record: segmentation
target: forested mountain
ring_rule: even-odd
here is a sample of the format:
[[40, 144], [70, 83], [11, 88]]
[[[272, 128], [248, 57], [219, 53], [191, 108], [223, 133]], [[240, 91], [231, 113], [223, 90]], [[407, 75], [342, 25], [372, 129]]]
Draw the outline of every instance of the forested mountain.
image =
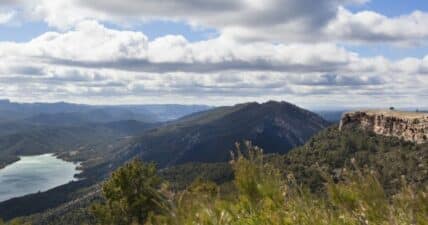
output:
[[158, 125], [154, 123], [145, 123], [137, 121], [119, 121], [115, 122], [94, 124], [86, 124], [70, 126], [28, 126], [24, 131], [0, 136], [0, 167], [18, 159], [19, 155], [34, 155], [48, 153], [56, 153], [65, 158], [75, 161], [86, 161], [96, 157], [108, 157], [107, 151], [104, 147], [116, 142], [119, 142], [118, 139], [129, 136], [142, 134], [145, 131]]
[[386, 191], [390, 193], [395, 193], [399, 191], [399, 187], [405, 182], [420, 186], [428, 186], [428, 144], [418, 144], [402, 140], [398, 138], [384, 136], [358, 129], [345, 129], [340, 131], [336, 125], [324, 130], [312, 138], [303, 146], [297, 148], [285, 155], [279, 155], [273, 156], [281, 166], [282, 170], [293, 173], [299, 181], [308, 185], [314, 189], [323, 188], [322, 175], [319, 171], [324, 171], [329, 174], [339, 177], [342, 168], [355, 169], [355, 165], [361, 169], [366, 168], [371, 170], [377, 174]]
[[209, 107], [204, 105], [186, 105], [170, 104], [148, 105], [102, 105], [96, 106], [92, 105], [76, 104], [62, 102], [56, 103], [17, 103], [6, 100], [0, 100], [0, 122], [25, 120], [29, 122], [54, 125], [75, 124], [85, 122], [109, 122], [123, 120], [137, 120], [145, 122], [159, 122], [177, 119], [186, 115], [197, 112], [209, 109]]
[[161, 167], [190, 162], [222, 162], [230, 159], [230, 152], [236, 141], [250, 140], [256, 145], [263, 147], [269, 153], [286, 153], [292, 148], [303, 144], [313, 135], [326, 127], [328, 123], [315, 114], [286, 102], [275, 102], [271, 101], [263, 104], [255, 103], [240, 104], [228, 107], [221, 107], [187, 116], [177, 121], [164, 126], [153, 129], [136, 139], [132, 151], [144, 160], [157, 162]]
[[[93, 126], [69, 128], [65, 130], [54, 128], [16, 137], [12, 135], [5, 138], [7, 152], [15, 152], [22, 149], [35, 150], [38, 154], [41, 148], [25, 148], [32, 143], [40, 143], [41, 146], [56, 147], [61, 150], [61, 157], [73, 160], [81, 160], [86, 168], [82, 176], [89, 180], [87, 184], [77, 185], [70, 189], [62, 188], [66, 192], [74, 192], [86, 185], [91, 185], [108, 175], [113, 169], [136, 156], [148, 161], [154, 161], [161, 167], [171, 166], [188, 162], [224, 162], [230, 160], [230, 153], [236, 141], [245, 140], [251, 140], [256, 144], [262, 146], [269, 152], [284, 153], [296, 146], [301, 145], [314, 134], [326, 127], [328, 123], [315, 114], [285, 102], [269, 102], [264, 104], [250, 103], [227, 107], [221, 107], [193, 114], [172, 122], [160, 126], [149, 124], [137, 126], [135, 121], [117, 122]], [[114, 135], [108, 135], [96, 137], [100, 128], [105, 135], [111, 132], [131, 132], [134, 137], [119, 141], [114, 139]], [[13, 215], [23, 215], [45, 209], [44, 207], [40, 206], [27, 210], [23, 207], [14, 211]], [[19, 200], [12, 200], [0, 205], [0, 215], [7, 208], [11, 208]], [[57, 191], [52, 196], [57, 196], [54, 202], [58, 203], [69, 200], [69, 194], [59, 196]], [[36, 195], [28, 199], [43, 201], [43, 197], [39, 198], [36, 196], [47, 196], [47, 194], [41, 195]], [[138, 136], [133, 130], [143, 130], [155, 126]], [[69, 136], [68, 140], [64, 140], [62, 145], [56, 143]], [[98, 141], [86, 144], [89, 139]], [[18, 141], [8, 142], [13, 137]], [[48, 141], [49, 145], [42, 144], [44, 140]], [[52, 201], [45, 201], [46, 205]]]
[[[108, 146], [118, 138], [140, 134], [145, 130], [159, 125], [163, 122], [181, 117], [193, 113], [208, 109], [208, 106], [198, 105], [129, 105], [107, 106], [97, 106], [59, 102], [60, 103], [15, 103], [8, 100], [0, 100], [0, 168], [18, 159], [17, 155], [30, 155], [48, 153], [58, 153], [62, 154], [73, 151], [73, 159], [82, 159], [86, 161], [89, 156], [81, 156], [89, 152], [93, 155], [97, 155], [101, 150], [101, 146]], [[96, 149], [98, 151], [86, 151]], [[109, 155], [104, 153], [103, 157]]]
[[[403, 182], [421, 187], [428, 186], [428, 143], [418, 144], [402, 140], [398, 138], [384, 136], [354, 128], [339, 130], [337, 125], [333, 125], [316, 134], [303, 145], [292, 149], [286, 154], [265, 154], [265, 160], [271, 163], [281, 170], [284, 175], [293, 174], [297, 182], [311, 188], [313, 192], [318, 192], [324, 188], [324, 175], [330, 175], [340, 177], [343, 168], [364, 170], [368, 169], [376, 173], [388, 194], [397, 193]], [[189, 163], [182, 165], [176, 166], [161, 170], [161, 174], [180, 187], [188, 185], [195, 179], [200, 177], [222, 183], [232, 180], [232, 169], [228, 163]]]

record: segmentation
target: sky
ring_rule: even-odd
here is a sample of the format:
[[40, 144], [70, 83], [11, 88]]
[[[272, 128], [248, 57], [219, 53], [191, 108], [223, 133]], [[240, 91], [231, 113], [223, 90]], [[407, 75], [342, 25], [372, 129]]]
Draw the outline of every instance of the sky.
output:
[[250, 101], [284, 100], [307, 108], [318, 109], [360, 107], [378, 108], [391, 106], [413, 108], [423, 108], [428, 106], [428, 2], [420, 0], [395, 1], [381, 0], [182, 0], [0, 0], [0, 98], [21, 102], [50, 102], [63, 101], [92, 104], [142, 104], [165, 103], [227, 105]]

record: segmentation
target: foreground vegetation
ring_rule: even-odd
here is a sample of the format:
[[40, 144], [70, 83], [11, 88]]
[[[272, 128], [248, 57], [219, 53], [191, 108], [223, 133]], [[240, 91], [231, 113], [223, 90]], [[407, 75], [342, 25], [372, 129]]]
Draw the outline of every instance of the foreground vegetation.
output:
[[[417, 193], [425, 192], [428, 184], [428, 144], [418, 145], [395, 138], [382, 136], [367, 132], [352, 129], [339, 131], [336, 125], [320, 132], [308, 141], [304, 146], [296, 148], [287, 154], [268, 154], [264, 156], [263, 163], [279, 171], [286, 185], [303, 190], [312, 197], [325, 201], [328, 196], [330, 183], [342, 184], [346, 181], [353, 179], [354, 165], [360, 165], [364, 177], [373, 170], [377, 173], [373, 175], [382, 188], [386, 199], [390, 201], [403, 193], [403, 187], [409, 187]], [[201, 183], [205, 185], [208, 181], [215, 182], [216, 197], [223, 201], [228, 200], [236, 200], [239, 193], [235, 180], [236, 170], [236, 163], [229, 163], [193, 163], [163, 168], [156, 174], [161, 177], [161, 183], [152, 188], [156, 190], [163, 188], [162, 195], [167, 196], [168, 204], [177, 207], [177, 197], [184, 193], [188, 193], [191, 187]], [[80, 190], [69, 197], [75, 200], [39, 214], [34, 214], [24, 219], [30, 221], [35, 225], [48, 225], [65, 224], [70, 225], [95, 224], [95, 218], [87, 209], [90, 205], [103, 199], [99, 184]], [[46, 201], [31, 198], [14, 205], [4, 207], [8, 212], [13, 213], [23, 205], [29, 205], [33, 208], [46, 205]], [[59, 199], [47, 191], [50, 199], [54, 200]], [[91, 173], [93, 177], [102, 178], [98, 173]], [[161, 215], [165, 216], [165, 211], [161, 210]], [[198, 182], [194, 181], [202, 177]], [[113, 180], [114, 174], [109, 181]], [[121, 163], [116, 166], [124, 165]]]
[[144, 164], [137, 160], [130, 163], [116, 171], [103, 187], [103, 195], [106, 200], [93, 206], [91, 210], [99, 225], [126, 225], [130, 224], [161, 225], [188, 225], [192, 224], [209, 225], [239, 225], [243, 224], [254, 225], [266, 224], [275, 225], [289, 224], [310, 225], [333, 225], [337, 224], [356, 225], [370, 224], [381, 225], [428, 225], [428, 190], [426, 186], [418, 189], [405, 183], [403, 178], [401, 191], [391, 196], [387, 195], [375, 172], [368, 169], [358, 169], [353, 160], [353, 168], [343, 169], [340, 177], [331, 178], [327, 175], [323, 176], [325, 184], [325, 192], [321, 194], [314, 194], [307, 188], [298, 184], [292, 174], [284, 174], [272, 164], [266, 162], [261, 149], [253, 146], [247, 142], [242, 148], [238, 145], [231, 164], [234, 172], [234, 179], [232, 183], [220, 186], [214, 183], [198, 179], [183, 191], [177, 193], [170, 190], [167, 183], [159, 179], [154, 164]]

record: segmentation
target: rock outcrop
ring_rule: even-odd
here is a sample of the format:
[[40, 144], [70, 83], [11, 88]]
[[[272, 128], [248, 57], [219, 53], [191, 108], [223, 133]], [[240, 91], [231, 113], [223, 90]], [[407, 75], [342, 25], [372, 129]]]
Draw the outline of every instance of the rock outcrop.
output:
[[369, 110], [367, 111], [358, 111], [345, 113], [342, 117], [339, 129], [346, 129], [346, 127], [357, 127], [381, 135], [398, 137], [407, 141], [411, 141], [419, 144], [428, 142], [428, 113], [394, 111], [378, 110]]

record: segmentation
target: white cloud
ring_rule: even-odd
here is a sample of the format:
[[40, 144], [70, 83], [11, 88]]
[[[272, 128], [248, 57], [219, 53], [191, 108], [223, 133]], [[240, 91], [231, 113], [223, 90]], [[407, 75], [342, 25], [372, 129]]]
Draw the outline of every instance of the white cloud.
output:
[[300, 44], [296, 43], [284, 44], [274, 44], [267, 42], [244, 43], [224, 37], [191, 43], [182, 36], [166, 36], [150, 41], [140, 32], [109, 29], [94, 21], [79, 22], [75, 29], [62, 32], [48, 32], [26, 43], [0, 42], [0, 97], [18, 100], [44, 100], [99, 101], [108, 103], [127, 100], [133, 102], [149, 101], [154, 102], [167, 102], [178, 101], [200, 103], [210, 101], [214, 104], [222, 104], [250, 100], [281, 98], [303, 104], [325, 104], [332, 101], [339, 103], [370, 103], [372, 98], [377, 98], [388, 104], [394, 101], [403, 104], [417, 100], [424, 102], [420, 93], [426, 93], [428, 85], [428, 56], [422, 59], [410, 58], [394, 61], [381, 57], [366, 58], [330, 43]]
[[137, 32], [117, 31], [108, 29], [93, 21], [86, 21], [78, 24], [75, 30], [64, 33], [53, 33], [55, 32], [46, 33], [32, 40], [27, 46], [31, 49], [37, 50], [35, 55], [45, 57], [59, 59], [66, 59], [76, 61], [116, 60], [119, 58], [143, 58], [147, 48], [147, 38], [144, 34]]
[[[389, 17], [372, 11], [351, 12], [345, 8], [351, 4], [365, 4], [367, 0], [319, 0], [315, 2], [311, 0], [270, 0], [266, 1], [246, 0], [237, 0], [233, 1], [223, 0], [184, 0], [180, 1], [172, 0], [143, 0], [125, 0], [119, 1], [105, 0], [19, 0], [14, 3], [15, 8], [19, 7], [26, 17], [45, 21], [49, 25], [63, 30], [72, 29], [75, 25], [87, 20], [95, 20], [125, 25], [132, 23], [158, 19], [165, 20], [183, 21], [194, 26], [210, 27], [216, 29], [221, 35], [238, 40], [280, 42], [323, 42], [330, 41], [335, 42], [374, 43], [385, 42], [397, 44], [424, 44], [428, 38], [428, 13], [417, 11], [409, 14], [396, 17]], [[406, 32], [402, 32], [402, 27], [406, 27]], [[11, 0], [7, 5], [11, 6]]]
[[211, 70], [243, 70], [247, 69], [264, 70], [317, 70], [324, 66], [333, 67], [345, 64], [357, 56], [332, 44], [271, 44], [266, 42], [248, 43], [242, 43], [222, 37], [214, 39], [192, 43], [181, 36], [167, 36], [158, 38], [150, 42], [142, 32], [122, 31], [109, 29], [94, 21], [86, 21], [78, 24], [76, 29], [62, 33], [54, 32], [48, 32], [26, 43], [0, 43], [0, 56], [7, 58], [33, 58], [33, 60], [46, 61], [59, 64], [68, 64], [78, 66], [108, 67], [125, 69], [134, 67], [138, 70], [150, 70], [161, 71], [181, 70], [197, 72]]
[[[48, 32], [25, 43], [0, 42], [0, 97], [28, 101], [41, 100], [45, 101], [64, 100], [92, 103], [133, 102], [173, 102], [223, 104], [254, 100], [278, 99], [292, 101], [306, 106], [321, 104], [358, 105], [371, 106], [374, 98], [386, 105], [425, 104], [428, 91], [428, 55], [424, 58], [405, 58], [393, 61], [383, 56], [363, 57], [335, 43], [365, 44], [378, 42], [405, 45], [424, 45], [428, 38], [428, 13], [417, 12], [397, 17], [388, 17], [372, 11], [351, 12], [346, 9], [347, 4], [364, 4], [366, 0], [320, 0], [315, 5], [313, 0], [270, 0], [264, 1], [248, 0], [226, 1], [186, 0], [180, 1], [162, 0], [162, 7], [154, 0], [141, 1], [133, 0], [114, 1], [82, 0], [17, 0], [0, 3], [7, 10], [0, 14], [0, 23], [8, 23], [15, 18], [44, 21], [51, 26], [60, 29], [56, 32]], [[178, 35], [169, 35], [150, 40], [141, 32], [110, 29], [103, 26], [103, 22], [122, 24], [145, 21], [153, 19], [181, 20], [195, 26], [212, 27], [221, 33], [219, 37], [203, 41], [191, 42]]]
[[428, 13], [417, 11], [410, 14], [392, 18], [387, 17], [378, 13], [370, 11], [365, 11], [353, 13], [340, 6], [336, 19], [331, 21], [327, 27], [325, 32], [328, 37], [334, 37], [339, 40], [362, 42], [394, 42], [411, 44], [415, 44], [428, 39]]

